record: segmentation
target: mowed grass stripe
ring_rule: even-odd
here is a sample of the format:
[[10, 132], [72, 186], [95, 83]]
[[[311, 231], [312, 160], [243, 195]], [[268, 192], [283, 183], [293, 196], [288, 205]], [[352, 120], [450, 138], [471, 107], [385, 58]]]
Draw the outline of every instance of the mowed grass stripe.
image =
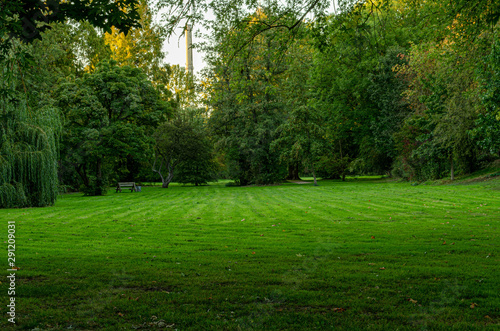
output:
[[[141, 193], [113, 193], [95, 198], [66, 194], [54, 207], [0, 211], [1, 220], [16, 219], [19, 253], [19, 292], [18, 321], [25, 328], [49, 328], [56, 324], [63, 328], [88, 329], [137, 328], [151, 322], [153, 315], [180, 329], [228, 329], [367, 329], [413, 329], [424, 321], [428, 329], [493, 329], [499, 321], [498, 307], [500, 303], [496, 290], [499, 286], [498, 258], [499, 192], [490, 188], [491, 183], [463, 186], [411, 186], [407, 184], [376, 181], [322, 181], [320, 186], [288, 184], [268, 187], [225, 187], [223, 183], [200, 187], [174, 185], [167, 189], [144, 187]], [[2, 320], [0, 327], [10, 327]]]

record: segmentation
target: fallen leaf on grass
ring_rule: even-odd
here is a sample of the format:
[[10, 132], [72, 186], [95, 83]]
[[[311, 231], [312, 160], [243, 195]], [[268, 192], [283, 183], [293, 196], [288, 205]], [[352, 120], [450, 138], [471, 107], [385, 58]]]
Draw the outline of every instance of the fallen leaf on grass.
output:
[[347, 309], [343, 308], [333, 308], [332, 310], [335, 312], [343, 312]]
[[122, 317], [125, 315], [123, 314], [119, 312], [118, 311], [118, 315]]
[[475, 303], [471, 303], [470, 308], [473, 309], [479, 305]]
[[415, 300], [414, 300], [410, 298], [407, 300], [414, 304], [415, 304], [419, 301]]
[[381, 267], [380, 270], [385, 270], [385, 267]]
[[373, 236], [371, 236], [371, 239], [375, 239], [375, 237]]

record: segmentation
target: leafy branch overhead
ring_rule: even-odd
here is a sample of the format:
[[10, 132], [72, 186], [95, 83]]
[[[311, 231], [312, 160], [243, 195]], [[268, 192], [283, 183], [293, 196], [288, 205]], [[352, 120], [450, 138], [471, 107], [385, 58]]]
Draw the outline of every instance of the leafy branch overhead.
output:
[[[478, 31], [485, 26], [494, 26], [500, 18], [500, 2], [492, 0], [480, 0], [476, 1], [462, 0], [451, 0], [444, 3], [440, 0], [421, 1], [361, 0], [339, 0], [335, 1], [327, 0], [273, 0], [263, 2], [259, 0], [199, 0], [195, 1], [175, 0], [157, 0], [153, 2], [157, 10], [163, 11], [162, 17], [163, 23], [170, 35], [174, 34], [181, 23], [192, 25], [199, 24], [212, 31], [221, 26], [228, 27], [236, 30], [244, 27], [240, 24], [245, 24], [247, 29], [251, 24], [255, 29], [255, 36], [270, 29], [279, 28], [294, 30], [302, 24], [308, 15], [312, 15], [317, 19], [333, 14], [351, 13], [356, 11], [352, 9], [367, 7], [371, 8], [366, 14], [366, 20], [371, 15], [378, 15], [375, 11], [381, 11], [395, 4], [408, 8], [412, 7], [417, 8], [421, 11], [419, 18], [427, 24], [439, 16], [442, 24], [444, 17], [447, 23], [457, 22], [470, 31], [474, 30]], [[264, 17], [257, 20], [248, 20], [249, 15], [255, 13], [264, 6], [276, 14], [270, 19]], [[206, 13], [213, 13], [213, 18], [208, 17]], [[288, 20], [291, 16], [293, 20]]]
[[[158, 0], [156, 6], [159, 10], [163, 10], [162, 20], [169, 34], [173, 35], [181, 23], [192, 25], [202, 25], [216, 39], [224, 34], [246, 31], [245, 37], [240, 48], [241, 49], [261, 34], [272, 29], [284, 29], [293, 33], [303, 24], [308, 14], [322, 15], [331, 4], [330, 0], [282, 1], [268, 1], [264, 4], [257, 0], [216, 0], [194, 1], [172, 0]], [[263, 7], [274, 13], [272, 17], [258, 14]], [[341, 4], [352, 2], [341, 0]], [[206, 14], [210, 12], [212, 16]]]
[[116, 1], [108, 0], [90, 0], [68, 1], [49, 0], [45, 1], [35, 0], [27, 0], [23, 1], [1, 1], [0, 6], [0, 36], [8, 35], [18, 38], [26, 43], [30, 43], [36, 39], [41, 39], [41, 33], [50, 28], [50, 23], [65, 22], [69, 19], [77, 21], [86, 20], [94, 26], [103, 29], [109, 33], [113, 26], [126, 34], [132, 27], [139, 27], [139, 15], [137, 8], [139, 4], [139, 0], [120, 0]]

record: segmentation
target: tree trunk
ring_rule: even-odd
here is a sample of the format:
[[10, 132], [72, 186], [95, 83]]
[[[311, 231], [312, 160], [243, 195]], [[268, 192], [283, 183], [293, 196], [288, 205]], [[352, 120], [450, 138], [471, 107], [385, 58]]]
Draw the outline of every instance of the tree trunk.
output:
[[89, 179], [86, 172], [86, 168], [85, 164], [74, 164], [74, 167], [77, 173], [80, 177], [82, 179], [83, 183], [86, 187], [89, 187], [90, 183]]
[[288, 165], [288, 175], [286, 179], [289, 180], [300, 180], [299, 173], [299, 164], [298, 162], [294, 162], [294, 163]]
[[341, 140], [339, 140], [339, 147], [341, 160], [340, 162], [342, 171], [341, 169], [342, 174], [341, 172], [342, 181], [345, 181], [345, 167], [343, 158], [343, 154], [342, 149]]
[[314, 166], [315, 165], [311, 164], [312, 171], [314, 180], [314, 184], [312, 185], [317, 186], [318, 186], [317, 181], [316, 175], [315, 173]]
[[169, 166], [167, 161], [164, 162], [167, 163], [167, 167], [169, 170], [169, 174], [168, 172], [167, 178], [163, 177], [161, 170], [163, 162], [162, 161], [164, 160], [160, 160], [160, 167], [157, 169], [155, 169], [155, 167], [157, 159], [155, 157], [155, 160], [152, 169], [153, 171], [158, 173], [160, 176], [162, 184], [162, 188], [167, 188], [173, 177], [173, 167]]
[[99, 158], [96, 163], [96, 175], [95, 194], [97, 196], [103, 195], [104, 191], [103, 187], [102, 170], [102, 160], [103, 159]]
[[167, 177], [164, 181], [163, 179], [162, 188], [168, 188], [169, 183], [173, 180], [174, 172], [174, 165], [169, 165], [167, 166], [169, 170]]

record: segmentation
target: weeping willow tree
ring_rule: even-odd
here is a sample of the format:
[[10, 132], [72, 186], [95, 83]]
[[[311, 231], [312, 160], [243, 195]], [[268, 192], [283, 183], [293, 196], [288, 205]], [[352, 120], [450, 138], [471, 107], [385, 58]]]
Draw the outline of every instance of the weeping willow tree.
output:
[[20, 62], [19, 58], [11, 57], [0, 62], [1, 77], [0, 102], [0, 208], [31, 207], [39, 207], [51, 205], [55, 202], [58, 190], [57, 165], [57, 139], [60, 129], [60, 119], [56, 108], [49, 106], [33, 109], [28, 105], [28, 93], [15, 87], [23, 86]]

